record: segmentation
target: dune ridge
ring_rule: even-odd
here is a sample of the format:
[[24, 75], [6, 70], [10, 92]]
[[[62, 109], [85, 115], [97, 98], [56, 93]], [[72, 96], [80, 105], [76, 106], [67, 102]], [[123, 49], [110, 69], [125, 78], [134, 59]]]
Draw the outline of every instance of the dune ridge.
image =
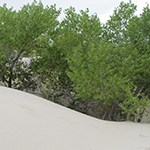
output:
[[150, 150], [150, 124], [145, 124], [126, 122], [113, 122], [100, 120], [80, 113], [58, 105], [51, 102], [42, 98], [27, 93], [4, 87], [0, 87], [0, 150]]

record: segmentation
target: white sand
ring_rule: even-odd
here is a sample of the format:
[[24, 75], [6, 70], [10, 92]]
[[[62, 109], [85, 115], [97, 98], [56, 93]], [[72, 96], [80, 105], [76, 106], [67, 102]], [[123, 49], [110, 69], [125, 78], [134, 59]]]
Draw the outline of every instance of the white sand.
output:
[[144, 124], [121, 122], [111, 122], [99, 120], [60, 106], [51, 102], [35, 96], [15, 90], [10, 89], [2, 87], [0, 87], [0, 150], [150, 150], [150, 124]]

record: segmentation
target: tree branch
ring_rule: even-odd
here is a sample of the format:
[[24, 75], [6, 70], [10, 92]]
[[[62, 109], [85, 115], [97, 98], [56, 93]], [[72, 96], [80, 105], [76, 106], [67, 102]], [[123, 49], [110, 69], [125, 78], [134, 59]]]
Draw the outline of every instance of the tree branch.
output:
[[21, 55], [25, 50], [26, 49], [20, 49], [20, 50], [16, 56], [11, 63], [9, 68], [10, 74], [9, 72], [8, 86], [8, 87], [12, 87], [12, 83], [13, 73], [13, 69], [15, 65], [16, 61], [17, 62]]
[[19, 52], [13, 60], [10, 66], [11, 71], [13, 69], [16, 62], [17, 62], [21, 55], [25, 50], [26, 49], [20, 49], [20, 51]]

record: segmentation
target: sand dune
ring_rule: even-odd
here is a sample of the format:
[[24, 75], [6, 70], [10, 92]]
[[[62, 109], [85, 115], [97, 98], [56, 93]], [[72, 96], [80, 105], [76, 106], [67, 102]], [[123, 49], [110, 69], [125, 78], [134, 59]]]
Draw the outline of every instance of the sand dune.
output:
[[4, 87], [0, 87], [0, 150], [150, 150], [150, 124], [142, 124], [126, 122], [111, 122], [99, 120], [85, 115], [63, 107], [33, 95], [22, 92], [16, 90], [10, 89]]

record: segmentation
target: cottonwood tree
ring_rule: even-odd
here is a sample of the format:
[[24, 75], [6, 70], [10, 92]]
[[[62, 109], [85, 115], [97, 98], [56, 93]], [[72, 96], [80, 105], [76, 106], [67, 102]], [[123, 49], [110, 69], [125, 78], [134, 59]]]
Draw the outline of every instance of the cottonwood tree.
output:
[[0, 9], [0, 45], [0, 68], [1, 66], [0, 75], [0, 80], [5, 83], [6, 86], [11, 87], [17, 88], [21, 89], [28, 88], [36, 82], [32, 80], [34, 75], [34, 70], [35, 64], [33, 67], [32, 64], [32, 60], [31, 63], [27, 65], [22, 62], [22, 58], [25, 57], [32, 59], [32, 58], [36, 58], [36, 61], [39, 56], [38, 50], [42, 50], [43, 51], [45, 50], [48, 43], [44, 43], [44, 50], [41, 46], [39, 42], [39, 38], [44, 35], [48, 34], [49, 35], [49, 39], [52, 39], [53, 35], [53, 33], [59, 23], [57, 19], [60, 13], [60, 10], [57, 10], [55, 5], [53, 6], [47, 7], [49, 6], [44, 7], [42, 3], [34, 1], [30, 6], [30, 4], [24, 5], [22, 9], [18, 11], [17, 12], [12, 9], [8, 9], [6, 5], [3, 5]]
[[[119, 7], [115, 10], [113, 15], [109, 21], [104, 26], [103, 30], [99, 37], [103, 36], [103, 41], [100, 37], [96, 42], [89, 40], [85, 47], [81, 44], [74, 46], [72, 52], [67, 59], [69, 64], [68, 75], [74, 84], [74, 88], [77, 94], [77, 98], [79, 99], [96, 100], [101, 101], [101, 105], [104, 109], [103, 118], [112, 119], [114, 114], [119, 113], [125, 113], [128, 120], [132, 115], [135, 121], [140, 121], [143, 112], [146, 107], [149, 107], [149, 100], [148, 95], [143, 95], [146, 88], [141, 87], [136, 83], [142, 81], [143, 77], [141, 78], [139, 71], [142, 70], [142, 75], [148, 75], [144, 80], [145, 84], [142, 86], [146, 87], [148, 77], [149, 67], [145, 68], [144, 65], [149, 65], [149, 57], [147, 48], [149, 44], [142, 44], [143, 43], [149, 43], [149, 33], [143, 31], [148, 30], [147, 26], [149, 10], [148, 8], [144, 9], [143, 14], [139, 17], [134, 16], [136, 6], [130, 2], [126, 4], [122, 2]], [[133, 41], [138, 38], [135, 36], [142, 36], [141, 44], [146, 47], [140, 50], [140, 51], [145, 49], [145, 55], [139, 53], [139, 48], [135, 45]], [[140, 28], [137, 32], [140, 33], [136, 34], [135, 26], [137, 26], [137, 29]], [[136, 18], [142, 21], [135, 21]]]
[[103, 33], [103, 37], [107, 39], [107, 41], [115, 44], [116, 45], [123, 46], [121, 45], [125, 44], [124, 42], [127, 37], [126, 36], [126, 30], [128, 29], [126, 29], [129, 23], [129, 22], [134, 15], [136, 10], [136, 5], [134, 4], [130, 1], [129, 3], [121, 2], [119, 6], [114, 10], [113, 15], [111, 15], [109, 20], [108, 20], [105, 25], [104, 23]]
[[89, 15], [89, 11], [88, 9], [84, 11], [82, 9], [78, 14], [76, 11], [73, 7], [71, 7], [65, 10], [65, 17], [62, 21], [59, 28], [59, 34], [57, 38], [56, 39], [57, 48], [61, 51], [62, 57], [66, 58], [64, 60], [64, 64], [66, 64], [63, 68], [64, 70], [62, 75], [62, 79], [64, 79], [68, 86], [67, 89], [72, 90], [72, 82], [68, 76], [67, 71], [69, 66], [68, 61], [70, 59], [72, 59], [72, 55], [74, 52], [74, 48], [78, 47], [79, 45], [84, 48], [83, 49], [85, 52], [84, 58], [86, 59], [86, 52], [88, 52], [89, 48], [89, 42], [98, 42], [101, 37], [101, 25], [99, 19], [96, 14], [94, 15]]

